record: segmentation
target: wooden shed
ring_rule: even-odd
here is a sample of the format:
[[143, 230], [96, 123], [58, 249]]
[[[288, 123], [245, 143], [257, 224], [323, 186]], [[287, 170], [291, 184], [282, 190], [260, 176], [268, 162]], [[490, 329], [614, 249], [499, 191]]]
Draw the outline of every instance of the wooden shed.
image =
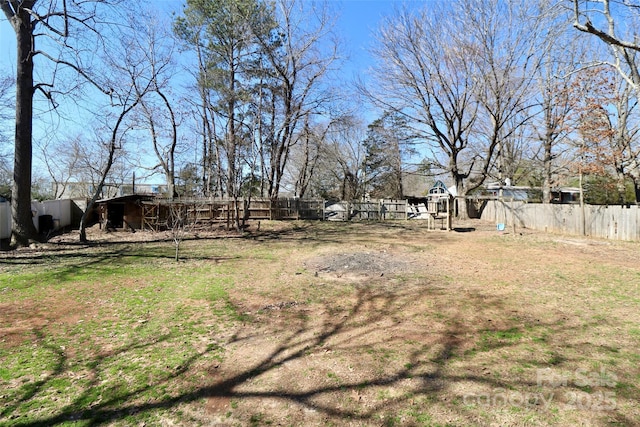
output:
[[135, 194], [99, 200], [96, 203], [101, 227], [108, 229], [123, 229], [138, 230], [142, 228], [142, 222], [143, 215], [142, 202], [153, 200], [154, 196]]

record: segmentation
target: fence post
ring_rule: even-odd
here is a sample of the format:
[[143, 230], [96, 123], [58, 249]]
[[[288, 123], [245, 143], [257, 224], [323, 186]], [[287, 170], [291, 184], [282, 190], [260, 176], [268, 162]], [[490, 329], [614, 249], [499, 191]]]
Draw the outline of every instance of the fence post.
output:
[[515, 208], [514, 199], [512, 196], [511, 201], [511, 207], [512, 219], [513, 225], [512, 223], [513, 231], [514, 236], [516, 232], [516, 217]]

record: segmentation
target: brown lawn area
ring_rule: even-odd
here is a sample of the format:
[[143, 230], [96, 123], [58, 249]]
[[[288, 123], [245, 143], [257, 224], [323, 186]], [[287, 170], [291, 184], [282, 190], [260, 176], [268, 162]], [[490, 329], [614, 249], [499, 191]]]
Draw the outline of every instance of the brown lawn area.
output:
[[[498, 233], [494, 225], [475, 221], [454, 224], [456, 232], [428, 231], [423, 221], [395, 221], [379, 223], [264, 222], [252, 225], [242, 237], [200, 232], [196, 238], [183, 242], [181, 263], [172, 262], [172, 243], [148, 232], [92, 234], [101, 244], [83, 246], [70, 244], [76, 235], [62, 235], [43, 247], [1, 254], [0, 317], [0, 414], [0, 425], [347, 425], [396, 426], [640, 425], [640, 263], [640, 244], [545, 234], [523, 229]], [[18, 366], [41, 350], [43, 359], [57, 361], [27, 370]]]

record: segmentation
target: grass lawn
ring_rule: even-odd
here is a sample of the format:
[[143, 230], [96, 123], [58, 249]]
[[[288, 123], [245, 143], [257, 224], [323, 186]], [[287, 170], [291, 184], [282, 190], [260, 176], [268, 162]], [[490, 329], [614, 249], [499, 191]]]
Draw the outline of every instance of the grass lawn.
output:
[[68, 235], [35, 249], [0, 253], [0, 426], [101, 425], [369, 425], [373, 426], [640, 425], [640, 243], [601, 241], [521, 230], [504, 233], [487, 224], [470, 222], [457, 232], [432, 232], [420, 221], [393, 221], [382, 223], [273, 222], [252, 225], [244, 235], [202, 234], [181, 243], [181, 262], [173, 262], [174, 244], [150, 233], [112, 233], [89, 245], [70, 244]]

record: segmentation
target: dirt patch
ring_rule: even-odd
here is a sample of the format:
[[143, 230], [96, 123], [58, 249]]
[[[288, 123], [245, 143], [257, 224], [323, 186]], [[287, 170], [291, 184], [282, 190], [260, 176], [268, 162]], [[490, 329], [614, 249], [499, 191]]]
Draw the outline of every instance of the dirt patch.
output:
[[70, 325], [78, 323], [86, 316], [90, 316], [93, 312], [92, 308], [76, 302], [69, 298], [65, 292], [50, 292], [49, 296], [40, 304], [36, 304], [30, 301], [24, 301], [8, 304], [0, 304], [0, 342], [3, 346], [12, 347], [19, 345], [26, 341], [37, 341], [43, 336], [45, 328], [57, 325]]
[[396, 274], [411, 272], [415, 264], [406, 254], [393, 253], [385, 251], [380, 251], [376, 252], [368, 251], [363, 252], [355, 251], [354, 252], [338, 253], [332, 253], [313, 258], [304, 263], [305, 267], [311, 271], [317, 276], [326, 276], [338, 278], [363, 279], [374, 277], [390, 276]]

